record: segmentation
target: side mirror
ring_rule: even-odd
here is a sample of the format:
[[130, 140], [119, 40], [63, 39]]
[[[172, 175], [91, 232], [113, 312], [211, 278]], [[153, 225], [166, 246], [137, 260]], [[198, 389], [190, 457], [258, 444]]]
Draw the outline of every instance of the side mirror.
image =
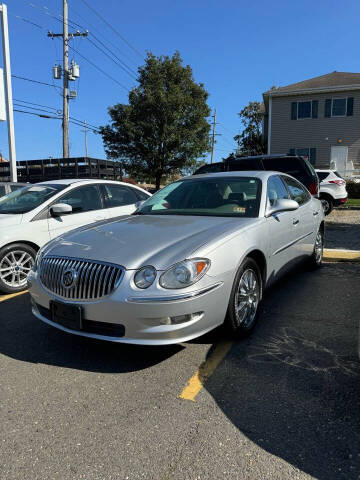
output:
[[72, 206], [64, 203], [57, 203], [59, 204], [55, 204], [50, 207], [50, 214], [55, 217], [56, 217], [72, 213]]
[[293, 211], [298, 209], [299, 208], [299, 204], [295, 200], [287, 199], [278, 199], [271, 207], [267, 209], [265, 216], [269, 217], [274, 214], [277, 213], [284, 211]]
[[135, 203], [136, 210], [137, 209], [139, 209], [145, 202], [145, 200], [141, 200], [143, 201], [139, 201]]

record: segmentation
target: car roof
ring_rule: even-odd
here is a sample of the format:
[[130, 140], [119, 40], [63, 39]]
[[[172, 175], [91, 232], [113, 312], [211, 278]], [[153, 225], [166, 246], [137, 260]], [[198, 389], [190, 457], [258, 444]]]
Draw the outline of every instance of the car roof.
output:
[[87, 179], [85, 178], [81, 179], [76, 178], [72, 179], [64, 179], [50, 180], [36, 183], [40, 185], [42, 184], [46, 185], [50, 184], [73, 185], [71, 184], [80, 183], [89, 184], [94, 183], [98, 184], [100, 183], [109, 184], [109, 183], [113, 184], [131, 186], [136, 188], [141, 189], [139, 186], [124, 182], [114, 180], [98, 179]]
[[236, 171], [226, 172], [206, 173], [199, 175], [198, 174], [182, 178], [182, 180], [191, 179], [195, 179], [199, 180], [202, 178], [209, 178], [232, 177], [253, 177], [265, 180], [273, 175], [288, 175], [284, 173], [276, 171], [268, 171], [262, 170], [252, 171]]

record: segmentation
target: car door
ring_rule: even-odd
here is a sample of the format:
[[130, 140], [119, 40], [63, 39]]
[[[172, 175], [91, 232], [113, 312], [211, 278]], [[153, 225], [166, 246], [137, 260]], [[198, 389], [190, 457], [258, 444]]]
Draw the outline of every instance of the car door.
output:
[[294, 178], [287, 176], [282, 176], [283, 179], [289, 191], [291, 199], [295, 200], [299, 205], [299, 209], [293, 212], [294, 221], [294, 225], [296, 233], [295, 255], [300, 259], [305, 256], [311, 255], [314, 247], [315, 237], [315, 223], [314, 216], [319, 214], [315, 212], [311, 195], [306, 188]]
[[132, 188], [124, 185], [118, 185], [109, 183], [105, 183], [101, 185], [104, 197], [105, 206], [108, 212], [109, 218], [125, 215], [129, 215], [135, 211], [136, 207], [135, 205], [138, 199]]
[[103, 204], [98, 185], [94, 184], [89, 184], [78, 187], [72, 189], [56, 200], [56, 203], [64, 203], [72, 206], [72, 211], [70, 214], [66, 214], [59, 216], [53, 216], [49, 213], [48, 220], [48, 225], [50, 238], [54, 238], [61, 234], [81, 226], [93, 223], [108, 218], [107, 210], [103, 208]]
[[[267, 217], [268, 245], [268, 258], [269, 280], [272, 281], [281, 274], [285, 272], [294, 262], [296, 255], [294, 244], [297, 237], [297, 230], [295, 220], [297, 215], [292, 211], [279, 212]], [[274, 175], [268, 178], [267, 187], [267, 208], [276, 207], [276, 201], [280, 199], [290, 199], [290, 195], [280, 175]]]

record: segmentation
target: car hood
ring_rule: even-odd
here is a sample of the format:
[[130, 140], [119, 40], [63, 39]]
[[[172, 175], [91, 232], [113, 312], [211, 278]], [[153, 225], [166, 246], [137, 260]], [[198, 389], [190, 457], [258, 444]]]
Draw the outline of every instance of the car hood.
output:
[[201, 247], [223, 236], [225, 237], [240, 228], [245, 228], [255, 222], [256, 218], [233, 218], [189, 216], [161, 216], [149, 215], [147, 216], [132, 216], [121, 220], [104, 222], [72, 232], [60, 238], [48, 245], [45, 253], [55, 255], [106, 261], [122, 265], [128, 269], [136, 269], [145, 265], [152, 265], [160, 271], [177, 262], [189, 257]]
[[23, 215], [21, 214], [0, 214], [0, 230], [2, 226], [3, 227], [11, 225], [17, 225], [21, 223]]

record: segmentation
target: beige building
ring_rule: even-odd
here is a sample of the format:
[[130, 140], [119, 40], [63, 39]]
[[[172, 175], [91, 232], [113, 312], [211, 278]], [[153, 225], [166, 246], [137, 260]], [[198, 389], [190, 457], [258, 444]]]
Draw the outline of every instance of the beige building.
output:
[[341, 172], [349, 174], [353, 170], [360, 170], [360, 73], [334, 72], [283, 87], [275, 88], [263, 93], [265, 110], [263, 131], [268, 143], [268, 154], [274, 154], [287, 153], [307, 156], [313, 165], [318, 168], [334, 168]]

